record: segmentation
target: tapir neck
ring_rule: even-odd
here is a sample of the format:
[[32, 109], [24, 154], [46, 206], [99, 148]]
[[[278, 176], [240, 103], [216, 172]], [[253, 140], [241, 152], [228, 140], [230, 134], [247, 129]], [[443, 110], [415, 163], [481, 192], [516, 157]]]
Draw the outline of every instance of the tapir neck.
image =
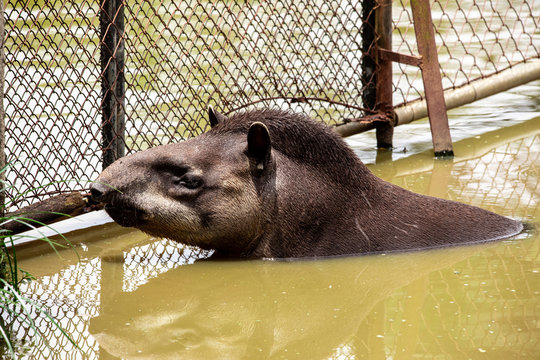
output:
[[[311, 167], [298, 164], [293, 164], [282, 161], [276, 173], [275, 179], [266, 183], [265, 194], [272, 194], [263, 201], [265, 208], [265, 219], [264, 230], [253, 252], [253, 257], [286, 257], [317, 253], [333, 254], [340, 250], [332, 248], [336, 242], [335, 238], [341, 236], [349, 237], [356, 236], [359, 230], [344, 222], [352, 216], [360, 214], [368, 210], [372, 201], [367, 197], [376, 192], [372, 191], [376, 183], [375, 178], [363, 164], [350, 164], [343, 178], [329, 179], [326, 174], [314, 171]], [[342, 218], [344, 223], [335, 220]]]

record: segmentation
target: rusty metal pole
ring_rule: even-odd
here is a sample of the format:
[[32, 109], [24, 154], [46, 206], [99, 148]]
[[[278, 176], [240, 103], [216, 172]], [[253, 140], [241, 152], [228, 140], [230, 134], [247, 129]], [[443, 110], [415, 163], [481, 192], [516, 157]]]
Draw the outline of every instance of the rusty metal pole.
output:
[[124, 61], [124, 7], [123, 0], [103, 0], [100, 11], [101, 53], [102, 108], [103, 169], [125, 154], [125, 96]]
[[422, 58], [421, 69], [428, 114], [432, 136], [432, 140], [435, 154], [436, 157], [449, 157], [453, 156], [453, 151], [443, 90], [439, 64], [429, 0], [411, 0], [411, 5], [415, 32], [419, 54]]
[[[392, 31], [393, 27], [392, 20], [392, 0], [378, 0], [378, 5], [375, 17], [375, 33], [377, 37], [376, 44], [377, 51], [376, 56], [377, 69], [376, 74], [376, 108], [378, 112], [388, 115], [388, 119], [392, 119], [392, 110], [393, 106], [392, 97], [392, 61], [384, 58], [381, 54], [381, 49], [391, 51], [392, 49]], [[389, 149], [393, 147], [393, 119], [391, 122], [378, 124], [376, 128], [377, 147]]]

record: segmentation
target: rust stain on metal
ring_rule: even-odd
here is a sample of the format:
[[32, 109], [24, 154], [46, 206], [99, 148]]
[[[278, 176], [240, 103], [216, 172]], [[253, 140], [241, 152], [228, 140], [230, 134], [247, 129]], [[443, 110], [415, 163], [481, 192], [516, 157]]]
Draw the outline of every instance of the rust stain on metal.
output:
[[434, 150], [436, 155], [453, 156], [453, 151], [452, 142], [448, 124], [448, 120], [440, 70], [430, 7], [429, 2], [422, 0], [412, 0], [411, 5], [418, 50], [423, 60], [421, 66], [425, 94]]
[[384, 61], [391, 61], [414, 66], [421, 67], [422, 63], [422, 56], [409, 55], [398, 53], [385, 49], [379, 48], [378, 50], [379, 54], [379, 58]]
[[[379, 113], [386, 114], [390, 113], [393, 107], [392, 80], [392, 61], [386, 60], [379, 56], [381, 50], [391, 51], [392, 47], [392, 0], [378, 0], [378, 5], [375, 18], [376, 22], [375, 31], [378, 38], [376, 44], [377, 50], [376, 101], [375, 108]], [[393, 148], [393, 123], [389, 121], [375, 122], [376, 128], [377, 148]]]
[[394, 126], [394, 116], [390, 113], [385, 113], [381, 112], [376, 114], [369, 115], [361, 118], [345, 119], [345, 123], [356, 122], [358, 123], [378, 125], [390, 125]]

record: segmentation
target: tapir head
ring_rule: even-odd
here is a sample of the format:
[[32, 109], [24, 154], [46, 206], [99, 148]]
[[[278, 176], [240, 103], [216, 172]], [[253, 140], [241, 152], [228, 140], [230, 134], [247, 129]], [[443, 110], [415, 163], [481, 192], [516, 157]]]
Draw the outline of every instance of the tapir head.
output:
[[[119, 225], [136, 228], [155, 236], [165, 237], [187, 244], [209, 249], [216, 249], [226, 253], [241, 255], [251, 249], [262, 232], [263, 199], [257, 184], [261, 178], [269, 175], [272, 163], [270, 136], [267, 127], [259, 122], [253, 122], [246, 133], [231, 133], [215, 135], [212, 131], [187, 141], [156, 147], [121, 158], [105, 169], [91, 186], [91, 193], [94, 200], [104, 203], [106, 211]], [[227, 118], [209, 108], [209, 119], [213, 129]]]

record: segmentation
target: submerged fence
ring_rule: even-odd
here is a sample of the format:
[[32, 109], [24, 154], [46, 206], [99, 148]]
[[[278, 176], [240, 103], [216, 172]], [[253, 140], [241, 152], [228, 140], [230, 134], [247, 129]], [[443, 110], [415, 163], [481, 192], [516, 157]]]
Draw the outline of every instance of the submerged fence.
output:
[[[7, 3], [4, 13], [5, 27], [4, 45], [5, 61], [4, 101], [7, 180], [14, 189], [7, 192], [9, 206], [17, 207], [69, 190], [85, 190], [105, 165], [126, 153], [195, 136], [207, 130], [206, 109], [208, 104], [225, 113], [262, 106], [283, 108], [306, 113], [346, 134], [373, 128], [375, 123], [361, 120], [377, 111], [376, 92], [380, 85], [381, 43], [380, 25], [375, 21], [382, 7], [375, 1], [257, 1], [251, 2], [191, 0], [187, 1], [151, 0], [132, 2], [117, 0], [89, 1], [85, 0], [32, 2], [14, 0]], [[437, 1], [430, 2], [443, 87], [451, 92], [464, 89], [456, 104], [475, 100], [479, 93], [466, 85], [481, 85], [481, 80], [529, 66], [518, 82], [525, 82], [540, 77], [540, 2], [531, 0], [511, 1]], [[394, 63], [391, 77], [392, 105], [398, 125], [422, 116], [424, 90], [420, 72], [413, 62], [418, 53], [409, 1], [394, 1], [391, 14], [391, 53], [385, 61], [390, 61], [400, 54], [402, 62]]]

